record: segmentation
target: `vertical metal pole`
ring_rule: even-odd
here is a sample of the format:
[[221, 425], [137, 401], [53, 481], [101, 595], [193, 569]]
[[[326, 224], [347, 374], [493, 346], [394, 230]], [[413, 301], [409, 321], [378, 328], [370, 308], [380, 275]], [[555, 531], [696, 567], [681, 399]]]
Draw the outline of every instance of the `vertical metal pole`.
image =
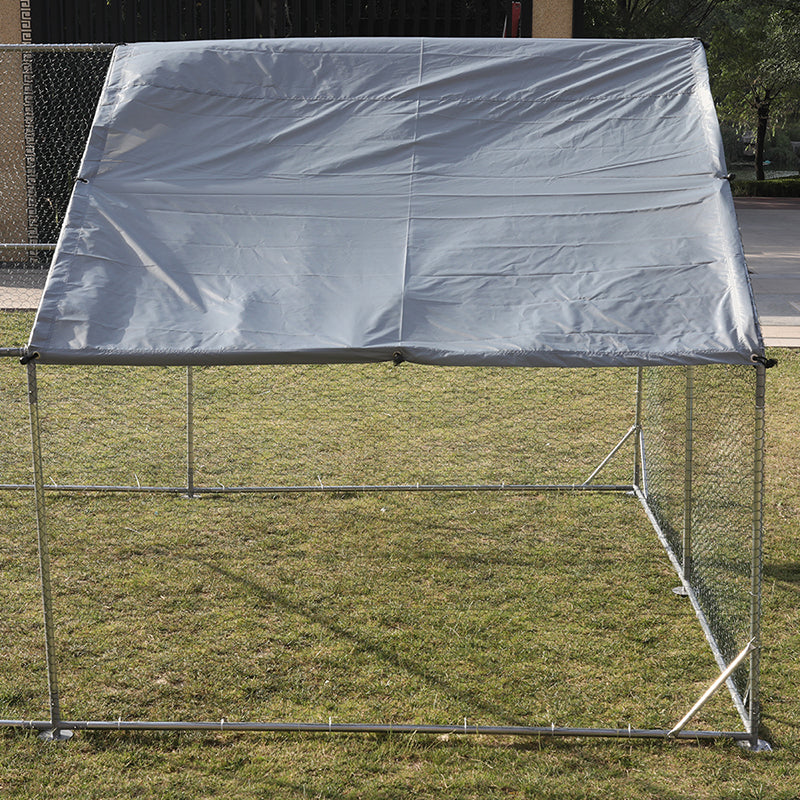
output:
[[634, 486], [641, 488], [642, 469], [641, 456], [642, 428], [643, 386], [643, 368], [638, 366], [637, 371], [636, 400], [635, 417], [634, 458], [634, 473], [633, 482]]
[[685, 581], [690, 583], [692, 570], [692, 521], [693, 499], [692, 493], [693, 475], [693, 421], [695, 370], [695, 366], [686, 366], [685, 404], [685, 449], [684, 472], [684, 497], [682, 555], [682, 574]]
[[60, 728], [61, 718], [57, 673], [51, 587], [49, 545], [46, 522], [46, 508], [44, 492], [38, 407], [38, 392], [35, 362], [31, 359], [27, 364], [28, 392], [33, 466], [35, 506], [37, 525], [39, 567], [45, 638], [45, 647], [50, 713], [52, 728], [41, 734], [40, 738], [52, 741], [60, 741], [71, 738], [73, 731]]
[[193, 440], [193, 373], [192, 366], [187, 366], [186, 381], [186, 424], [187, 446], [187, 498], [194, 498], [194, 463]]
[[762, 581], [763, 510], [765, 419], [766, 365], [758, 363], [756, 369], [754, 465], [754, 478], [751, 571], [751, 603], [750, 634], [753, 644], [749, 667], [749, 707], [751, 747], [754, 751], [760, 749], [759, 736], [760, 714], [759, 686], [761, 641], [760, 637], [761, 621]]

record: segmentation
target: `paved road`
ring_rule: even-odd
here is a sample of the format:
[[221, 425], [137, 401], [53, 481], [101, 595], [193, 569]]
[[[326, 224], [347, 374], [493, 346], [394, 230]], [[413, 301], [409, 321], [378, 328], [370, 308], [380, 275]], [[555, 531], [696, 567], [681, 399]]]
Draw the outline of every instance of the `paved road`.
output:
[[738, 219], [764, 337], [767, 345], [777, 346], [800, 347], [800, 198], [737, 198], [735, 202]]

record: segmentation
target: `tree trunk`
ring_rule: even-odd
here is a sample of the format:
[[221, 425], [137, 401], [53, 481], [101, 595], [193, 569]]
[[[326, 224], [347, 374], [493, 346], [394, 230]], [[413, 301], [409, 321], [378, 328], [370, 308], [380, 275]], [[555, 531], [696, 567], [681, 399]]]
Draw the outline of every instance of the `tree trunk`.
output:
[[764, 161], [764, 152], [766, 135], [770, 109], [768, 104], [764, 104], [758, 106], [758, 117], [756, 137], [755, 166], [756, 176], [756, 180], [765, 180]]

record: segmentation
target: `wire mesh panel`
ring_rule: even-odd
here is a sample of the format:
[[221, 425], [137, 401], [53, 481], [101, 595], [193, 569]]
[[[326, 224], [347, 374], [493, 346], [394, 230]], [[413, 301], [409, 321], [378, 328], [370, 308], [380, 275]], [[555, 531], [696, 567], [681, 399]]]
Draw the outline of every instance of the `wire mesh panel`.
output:
[[185, 371], [179, 368], [139, 368], [105, 367], [89, 370], [71, 367], [44, 367], [39, 370], [39, 395], [44, 483], [51, 485], [151, 486], [172, 487], [186, 486]]
[[110, 46], [74, 47], [46, 47], [2, 45], [0, 49], [0, 309], [36, 309], [52, 253], [66, 209], [111, 54]]
[[[189, 719], [347, 721], [363, 720], [404, 723], [532, 725], [670, 726], [703, 688], [715, 666], [689, 607], [672, 598], [670, 572], [638, 507], [623, 495], [407, 495], [245, 496], [189, 500], [174, 497], [47, 494], [51, 541], [55, 636], [64, 719]], [[46, 710], [41, 632], [35, 628], [37, 605], [17, 602], [9, 619], [26, 624], [22, 641], [1, 645], [15, 660], [5, 679], [19, 697], [5, 712], [36, 719]], [[13, 579], [27, 588], [35, 577], [34, 539], [29, 516], [14, 535], [26, 545], [15, 554], [34, 566]], [[736, 714], [722, 702], [705, 711], [698, 725], [735, 730]], [[30, 675], [16, 668], [23, 655], [25, 664], [40, 661]], [[0, 524], [0, 555], [4, 555], [4, 529]]]
[[0, 431], [0, 485], [31, 485], [30, 431], [25, 373], [18, 362], [19, 354], [28, 337], [33, 318], [33, 312], [0, 311]]
[[0, 582], [0, 707], [0, 713], [47, 715], [46, 670], [43, 652], [40, 587], [37, 571], [36, 541], [31, 491], [0, 492], [0, 572], [3, 578]]
[[[643, 419], [648, 502], [696, 597], [722, 659], [728, 664], [747, 644], [751, 636], [754, 502], [754, 451], [754, 406], [756, 369], [748, 367], [708, 366], [693, 368], [654, 368], [645, 370]], [[744, 696], [748, 678], [746, 665], [742, 665], [733, 675], [738, 692]]]
[[661, 367], [643, 369], [643, 407], [644, 477], [649, 505], [678, 559], [683, 559], [683, 544], [682, 539], [685, 477], [686, 389], [686, 370], [682, 367]]
[[[618, 494], [583, 499], [533, 490], [478, 500], [469, 493], [415, 497], [345, 491], [324, 497], [268, 492], [267, 498], [106, 497], [69, 492], [40, 491], [40, 523], [46, 515], [53, 540], [53, 608], [69, 601], [56, 636], [50, 627], [49, 659], [57, 648], [67, 718], [79, 713], [205, 717], [234, 708], [237, 718], [360, 713], [363, 686], [386, 718], [444, 724], [463, 709], [486, 725], [496, 713], [516, 725], [569, 715], [581, 725], [614, 717], [614, 703], [652, 685], [655, 707], [635, 703], [647, 725], [641, 735], [666, 736], [668, 726], [707, 685], [713, 656], [698, 649], [700, 630], [689, 633], [690, 607], [672, 598], [670, 568], [637, 539], [634, 508], [621, 492], [632, 487], [637, 384], [632, 370], [447, 369], [373, 364], [218, 368], [72, 367], [39, 365], [36, 396], [45, 484], [135, 483], [182, 493], [193, 479], [196, 487], [402, 483], [580, 484], [617, 448], [594, 480], [620, 484]], [[692, 556], [688, 579], [718, 660], [729, 662], [753, 630], [753, 373], [750, 368], [647, 369], [641, 399], [648, 504], [673, 553]], [[696, 721], [741, 739], [728, 711], [712, 703]], [[480, 645], [503, 629], [513, 633], [500, 663]], [[528, 687], [509, 717], [487, 691], [507, 698], [510, 685]], [[621, 637], [622, 648], [585, 645], [596, 630]], [[441, 652], [457, 680], [417, 658]], [[582, 675], [577, 700], [562, 677], [571, 671]], [[398, 680], [411, 689], [399, 702], [385, 689]], [[29, 710], [36, 691], [27, 684], [19, 705]], [[187, 643], [168, 653], [163, 644], [181, 633]], [[611, 663], [623, 694], [608, 694]], [[741, 696], [747, 677], [742, 669], [734, 678]], [[583, 588], [573, 597], [563, 579]], [[674, 666], [689, 684], [674, 683]], [[421, 621], [439, 619], [427, 633]], [[99, 674], [103, 693], [91, 689]]]
[[[225, 489], [247, 487], [479, 484], [580, 484], [587, 480], [634, 422], [634, 376], [630, 370], [553, 370], [420, 367], [416, 365], [297, 365], [230, 367], [39, 367], [39, 397], [44, 480], [50, 486], [152, 487], [158, 489]], [[8, 358], [5, 388], [25, 439], [8, 454], [8, 484], [29, 474], [23, 368]], [[593, 479], [594, 484], [629, 485], [632, 479], [632, 446], [610, 460]], [[599, 386], [607, 402], [598, 407], [594, 399]], [[12, 468], [24, 452], [24, 470]], [[561, 415], [568, 403], [572, 412]]]
[[[380, 365], [283, 366], [193, 369], [195, 483], [206, 486], [336, 484], [581, 483], [590, 475], [604, 455], [612, 449], [632, 423], [633, 375], [627, 370], [563, 370], [453, 368]], [[620, 459], [611, 463], [597, 478], [598, 482], [631, 483], [631, 459]], [[609, 400], [600, 410], [595, 407], [593, 387], [604, 385]], [[578, 411], [568, 419], [559, 416], [567, 397]]]
[[[754, 503], [753, 400], [755, 393], [755, 369], [715, 367], [695, 371], [694, 438], [692, 478], [692, 584], [724, 657], [730, 661], [745, 645], [750, 637], [752, 544]], [[745, 693], [748, 671], [744, 665], [736, 672], [735, 679], [740, 692]]]
[[29, 429], [26, 386], [24, 373], [21, 369], [17, 359], [3, 356], [0, 360], [0, 418], [2, 422], [2, 446], [0, 446], [0, 485], [27, 485], [31, 483], [30, 433]]
[[[109, 718], [347, 719], [364, 715], [415, 726], [467, 718], [476, 725], [590, 725], [599, 721], [623, 731], [630, 722], [663, 732], [702, 688], [714, 664], [686, 605], [673, 601], [669, 568], [637, 507], [623, 493], [580, 496], [537, 492], [482, 495], [454, 493], [408, 497], [389, 493], [188, 498], [45, 492], [52, 558], [53, 653], [57, 651], [62, 719]], [[548, 474], [585, 479], [634, 421], [634, 376], [630, 370], [520, 370], [420, 369], [407, 365], [193, 369], [198, 475], [215, 452], [218, 472], [246, 482], [266, 475], [307, 477], [311, 467], [358, 482], [376, 476], [439, 479], [501, 477], [522, 481]], [[129, 471], [161, 461], [177, 469], [186, 373], [184, 369], [39, 367], [38, 401], [45, 478], [62, 470], [74, 480], [114, 459]], [[20, 680], [25, 689], [14, 709], [34, 716], [42, 673]], [[732, 731], [732, 711], [715, 706], [701, 716], [702, 725]], [[607, 464], [608, 478], [632, 476], [631, 447]]]

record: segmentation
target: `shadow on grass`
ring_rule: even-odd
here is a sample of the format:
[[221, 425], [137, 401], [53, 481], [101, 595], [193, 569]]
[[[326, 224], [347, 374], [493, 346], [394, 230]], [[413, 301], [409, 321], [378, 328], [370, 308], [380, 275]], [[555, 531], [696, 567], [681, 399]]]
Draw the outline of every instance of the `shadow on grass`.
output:
[[792, 562], [776, 562], [778, 563], [765, 564], [763, 571], [764, 578], [776, 581], [781, 588], [790, 592], [800, 594], [800, 563]]
[[474, 692], [462, 689], [443, 679], [378, 639], [357, 633], [343, 626], [338, 619], [321, 612], [307, 604], [294, 602], [280, 593], [267, 588], [250, 577], [237, 573], [206, 560], [189, 557], [208, 570], [242, 586], [265, 603], [277, 606], [322, 626], [337, 636], [351, 643], [355, 652], [376, 656], [396, 669], [404, 671], [421, 679], [429, 685], [448, 694], [452, 698], [472, 709], [480, 710], [499, 722], [491, 723], [521, 726], [530, 725], [530, 720], [508, 715], [508, 710], [486, 701]]
[[763, 571], [766, 576], [785, 583], [797, 584], [800, 589], [800, 563], [791, 562], [766, 563]]

